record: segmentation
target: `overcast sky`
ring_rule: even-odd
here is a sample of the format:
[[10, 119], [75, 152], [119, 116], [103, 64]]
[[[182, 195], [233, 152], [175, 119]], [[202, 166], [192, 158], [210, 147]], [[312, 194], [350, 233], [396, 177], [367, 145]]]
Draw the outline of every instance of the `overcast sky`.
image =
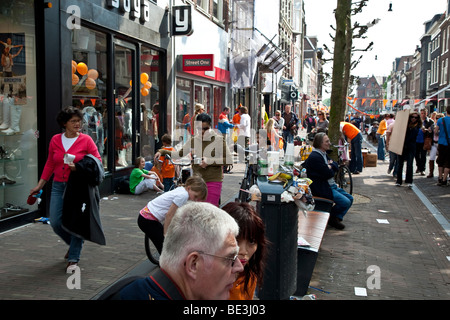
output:
[[[361, 77], [374, 76], [386, 76], [391, 72], [394, 58], [414, 54], [416, 46], [420, 44], [420, 39], [424, 33], [424, 22], [431, 20], [435, 14], [444, 13], [447, 8], [447, 0], [369, 0], [368, 5], [364, 7], [363, 12], [353, 17], [353, 24], [356, 20], [361, 24], [365, 24], [377, 18], [381, 20], [366, 33], [367, 37], [357, 48], [365, 48], [372, 40], [374, 44], [372, 51], [365, 53], [363, 58], [353, 74]], [[317, 36], [320, 48], [325, 43], [329, 48], [333, 48], [333, 43], [329, 35], [334, 32], [329, 25], [335, 26], [335, 18], [333, 12], [337, 5], [337, 0], [305, 0], [305, 16], [308, 36]], [[327, 71], [331, 73], [331, 61], [325, 67]], [[392, 3], [393, 12], [388, 12], [389, 3]], [[331, 58], [330, 54], [325, 54], [325, 58]], [[324, 98], [330, 95], [324, 92]]]

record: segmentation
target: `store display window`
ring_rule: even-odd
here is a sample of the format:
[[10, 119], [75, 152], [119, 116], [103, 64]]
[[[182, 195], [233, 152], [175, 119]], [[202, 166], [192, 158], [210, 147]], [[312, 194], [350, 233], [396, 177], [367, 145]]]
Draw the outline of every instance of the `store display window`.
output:
[[73, 53], [72, 62], [72, 105], [80, 109], [83, 113], [83, 121], [82, 132], [91, 136], [95, 143], [102, 158], [102, 162], [105, 168], [108, 168], [107, 155], [107, 149], [105, 144], [107, 140], [107, 114], [106, 87], [108, 74], [107, 73], [107, 41], [106, 34], [83, 27], [80, 29], [74, 29], [72, 33], [72, 49]]
[[31, 188], [35, 186], [38, 179], [37, 148], [37, 140], [39, 133], [37, 129], [36, 60], [34, 0], [24, 0], [22, 1], [0, 1], [0, 50], [1, 54], [0, 79], [0, 220], [10, 218], [37, 209], [37, 201], [32, 205], [27, 204], [27, 196]]

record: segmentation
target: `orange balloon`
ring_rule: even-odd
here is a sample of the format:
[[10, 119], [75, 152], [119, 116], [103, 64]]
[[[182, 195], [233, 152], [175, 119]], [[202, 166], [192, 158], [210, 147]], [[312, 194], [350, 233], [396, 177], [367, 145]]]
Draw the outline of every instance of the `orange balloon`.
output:
[[149, 89], [152, 87], [152, 83], [149, 81], [148, 81], [144, 84], [144, 88]]
[[79, 78], [76, 74], [72, 74], [72, 85], [74, 85], [78, 84], [79, 80]]
[[144, 88], [141, 89], [141, 93], [143, 96], [147, 96], [149, 93], [148, 89]]
[[132, 87], [132, 81], [131, 79], [129, 83], [130, 87]]
[[76, 66], [77, 68], [76, 64], [73, 64], [72, 62], [72, 73], [73, 75], [76, 71]]
[[77, 69], [78, 73], [82, 75], [86, 75], [88, 71], [88, 68], [86, 64], [82, 62], [80, 62], [79, 64], [78, 62]]
[[142, 84], [144, 84], [148, 81], [149, 77], [147, 73], [141, 73], [140, 79]]
[[87, 73], [88, 77], [94, 79], [92, 80], [97, 80], [98, 78], [98, 71], [94, 69], [90, 69]]
[[93, 79], [88, 77], [85, 81], [85, 86], [90, 90], [94, 89], [96, 87], [96, 83]]

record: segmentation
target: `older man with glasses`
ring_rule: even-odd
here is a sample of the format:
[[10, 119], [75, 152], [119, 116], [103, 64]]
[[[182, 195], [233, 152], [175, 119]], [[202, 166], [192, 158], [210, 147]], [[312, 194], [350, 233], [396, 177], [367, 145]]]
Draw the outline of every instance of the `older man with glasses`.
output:
[[193, 202], [185, 205], [178, 209], [170, 224], [164, 241], [163, 248], [160, 258], [160, 268], [147, 277], [136, 280], [120, 291], [120, 298], [125, 300], [226, 300], [237, 276], [243, 271], [243, 266], [237, 258], [239, 249], [236, 239], [239, 230], [237, 223], [228, 213], [208, 203]]

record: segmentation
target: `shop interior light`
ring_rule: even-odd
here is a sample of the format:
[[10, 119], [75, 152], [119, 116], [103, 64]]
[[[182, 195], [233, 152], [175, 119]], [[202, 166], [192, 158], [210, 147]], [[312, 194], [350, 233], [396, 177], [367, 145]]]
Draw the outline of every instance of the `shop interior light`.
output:
[[44, 2], [44, 8], [52, 8], [52, 3], [50, 2]]

